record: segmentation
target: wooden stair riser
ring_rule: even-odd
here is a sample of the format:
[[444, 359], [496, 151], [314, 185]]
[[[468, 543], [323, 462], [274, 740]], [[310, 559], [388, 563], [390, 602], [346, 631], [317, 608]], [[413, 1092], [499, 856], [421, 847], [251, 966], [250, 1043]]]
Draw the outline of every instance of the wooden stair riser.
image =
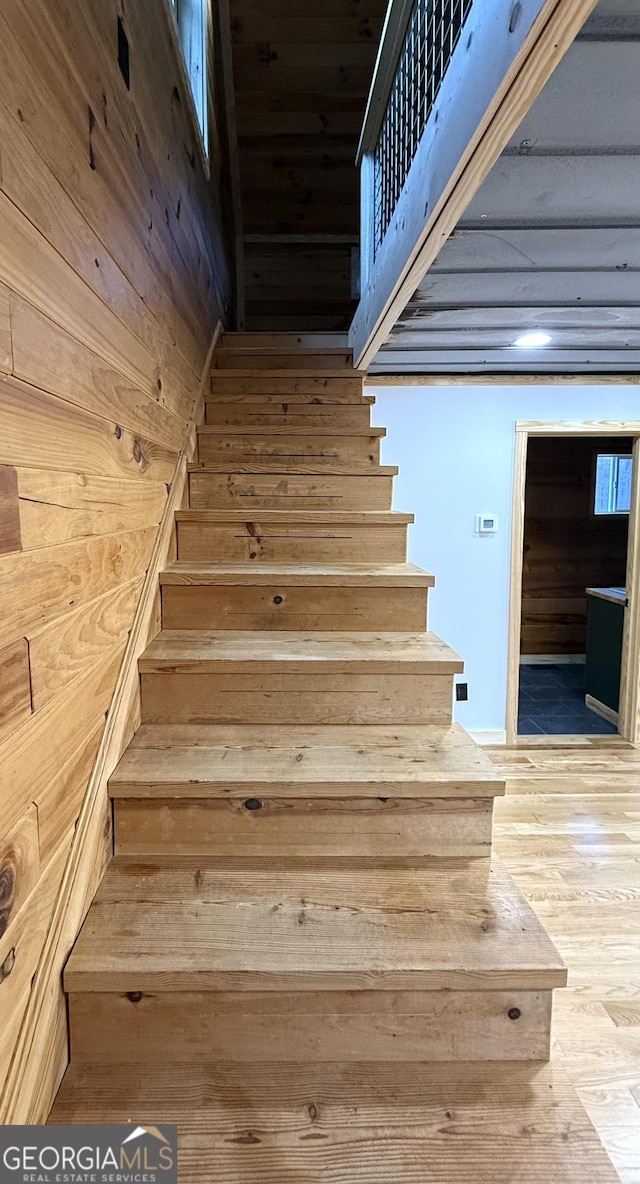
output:
[[346, 351], [348, 347], [347, 335], [340, 331], [295, 331], [275, 329], [271, 331], [254, 331], [246, 330], [225, 332], [220, 339], [219, 348], [249, 354], [256, 351], [263, 353], [292, 353], [298, 355], [302, 352], [314, 351], [317, 355], [327, 352]]
[[223, 800], [194, 798], [166, 799], [118, 798], [114, 803], [115, 843], [116, 854], [148, 856], [176, 855], [309, 857], [346, 856], [403, 859], [455, 857], [478, 858], [491, 855], [492, 799], [341, 798], [254, 796], [248, 786], [245, 797]]
[[254, 369], [264, 371], [299, 370], [338, 371], [351, 366], [352, 356], [348, 348], [327, 352], [308, 351], [295, 353], [291, 352], [275, 352], [245, 351], [221, 348], [216, 352], [216, 369]]
[[265, 399], [271, 400], [306, 403], [311, 399], [323, 400], [330, 404], [351, 405], [372, 404], [373, 398], [363, 395], [363, 378], [356, 375], [344, 375], [338, 378], [312, 374], [277, 374], [252, 372], [238, 373], [232, 370], [216, 369], [211, 374], [211, 401], [261, 402]]
[[355, 428], [364, 429], [370, 425], [371, 408], [369, 404], [347, 405], [313, 402], [289, 402], [285, 399], [269, 399], [266, 395], [263, 400], [248, 403], [215, 401], [206, 403], [205, 422], [206, 426], [248, 426], [304, 428], [310, 426], [332, 428]]
[[403, 523], [371, 526], [363, 525], [297, 522], [293, 513], [291, 521], [272, 524], [264, 520], [221, 523], [204, 521], [195, 517], [181, 517], [176, 521], [178, 559], [187, 562], [207, 561], [274, 562], [288, 563], [357, 562], [377, 561], [392, 563], [405, 561], [407, 552], [407, 526]]
[[204, 471], [189, 473], [189, 506], [194, 509], [240, 509], [251, 515], [260, 510], [271, 509], [275, 510], [292, 509], [308, 510], [315, 509], [342, 511], [355, 510], [390, 510], [392, 497], [392, 477], [385, 475], [365, 475], [282, 473], [221, 472]]
[[259, 434], [245, 434], [241, 432], [225, 434], [203, 432], [198, 435], [198, 458], [202, 464], [251, 466], [252, 462], [272, 462], [278, 465], [278, 471], [296, 470], [300, 463], [324, 466], [329, 470], [337, 464], [344, 465], [351, 463], [361, 466], [378, 466], [380, 461], [380, 437], [373, 435], [310, 435], [292, 430], [282, 434], [270, 434], [266, 428]]
[[452, 717], [453, 674], [311, 673], [172, 673], [168, 671], [142, 674], [142, 721], [150, 723], [232, 723], [329, 724], [405, 724], [410, 725], [431, 724], [450, 725]]
[[72, 1060], [100, 1064], [121, 1063], [296, 1062], [368, 1062], [545, 1061], [550, 1052], [551, 991], [397, 991], [259, 992], [139, 991], [134, 977], [127, 993], [92, 992], [69, 995]]
[[199, 629], [337, 631], [424, 631], [426, 627], [427, 599], [428, 590], [424, 588], [328, 587], [287, 587], [275, 583], [271, 586], [162, 586], [162, 624], [165, 629]]

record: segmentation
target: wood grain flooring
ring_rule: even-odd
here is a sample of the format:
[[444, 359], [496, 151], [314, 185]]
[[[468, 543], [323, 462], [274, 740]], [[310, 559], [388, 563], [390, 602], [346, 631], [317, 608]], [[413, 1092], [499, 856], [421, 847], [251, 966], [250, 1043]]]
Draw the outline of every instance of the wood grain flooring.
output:
[[614, 738], [575, 742], [571, 747], [530, 744], [488, 751], [507, 782], [507, 797], [496, 800], [494, 847], [535, 910], [569, 968], [569, 985], [554, 999], [553, 1058], [568, 1074], [624, 1184], [640, 1184], [640, 750]]

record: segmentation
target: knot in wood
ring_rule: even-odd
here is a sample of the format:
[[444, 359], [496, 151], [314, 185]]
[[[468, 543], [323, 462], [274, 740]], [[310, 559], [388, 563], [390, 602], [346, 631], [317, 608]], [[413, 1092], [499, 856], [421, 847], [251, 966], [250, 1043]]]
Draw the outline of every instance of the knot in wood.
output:
[[4, 961], [0, 966], [0, 983], [9, 977], [14, 967], [15, 961], [15, 948], [12, 948], [8, 953]]
[[4, 909], [11, 905], [14, 898], [16, 877], [16, 872], [13, 863], [6, 861], [0, 868], [0, 909]]

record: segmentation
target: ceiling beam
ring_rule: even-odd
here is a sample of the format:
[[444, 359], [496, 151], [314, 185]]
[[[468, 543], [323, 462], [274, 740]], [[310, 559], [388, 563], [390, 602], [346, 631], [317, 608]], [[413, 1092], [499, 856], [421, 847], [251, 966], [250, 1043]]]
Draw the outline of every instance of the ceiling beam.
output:
[[457, 308], [432, 309], [428, 306], [409, 304], [388, 342], [392, 345], [396, 333], [404, 330], [457, 329], [461, 327], [481, 329], [502, 328], [518, 329], [581, 328], [595, 330], [608, 327], [623, 329], [640, 328], [640, 308], [625, 306], [589, 306], [581, 302], [581, 305], [534, 308], [515, 308], [511, 306], [487, 306], [483, 308], [465, 308], [463, 314]]
[[485, 225], [497, 228], [502, 226], [582, 228], [616, 226], [638, 227], [638, 196], [639, 152], [626, 151], [601, 154], [533, 153], [525, 155], [501, 155], [484, 182], [466, 208], [460, 220], [461, 227], [486, 229]]
[[629, 349], [625, 351], [614, 349], [555, 349], [548, 347], [537, 350], [518, 351], [512, 347], [501, 349], [430, 350], [423, 347], [417, 350], [396, 351], [391, 347], [380, 352], [374, 364], [375, 372], [403, 372], [457, 370], [463, 372], [486, 369], [498, 372], [502, 369], [509, 371], [561, 372], [565, 370], [603, 372], [628, 370], [632, 372], [640, 372], [640, 349]]
[[605, 386], [610, 385], [640, 386], [640, 373], [592, 373], [586, 372], [564, 373], [554, 373], [535, 371], [530, 373], [481, 371], [477, 373], [467, 373], [439, 372], [427, 373], [377, 372], [375, 369], [367, 375], [366, 387], [407, 386], [431, 387], [464, 386], [499, 386], [564, 385], [568, 386], [583, 385]]
[[[512, 347], [515, 339], [520, 333], [521, 329], [480, 329], [461, 326], [454, 329], [442, 330], [426, 328], [395, 330], [378, 356], [383, 361], [391, 351], [396, 355], [408, 350], [415, 356], [418, 351], [425, 351], [426, 360], [429, 361], [429, 351], [438, 350], [445, 351], [501, 349]], [[601, 349], [614, 350], [640, 349], [640, 326], [628, 330], [614, 328], [600, 329], [553, 329], [553, 348], [580, 349], [587, 352]]]
[[546, 307], [550, 309], [558, 305], [567, 306], [574, 304], [633, 306], [640, 305], [640, 271], [630, 270], [615, 271], [599, 270], [558, 271], [530, 269], [521, 271], [429, 272], [412, 301], [413, 305], [428, 308], [478, 308], [483, 306]]
[[541, 270], [598, 270], [623, 271], [640, 268], [640, 227], [570, 228], [524, 227], [488, 227], [485, 222], [482, 227], [457, 227], [434, 262], [426, 278], [442, 273], [469, 272], [484, 270], [502, 271]]

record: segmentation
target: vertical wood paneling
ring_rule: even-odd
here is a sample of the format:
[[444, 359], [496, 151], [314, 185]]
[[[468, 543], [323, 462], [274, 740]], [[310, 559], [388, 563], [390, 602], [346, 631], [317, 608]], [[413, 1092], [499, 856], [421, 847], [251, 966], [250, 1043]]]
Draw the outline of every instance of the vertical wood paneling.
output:
[[[101, 475], [129, 478], [139, 477], [157, 481], [171, 481], [175, 464], [175, 453], [120, 425], [79, 410], [53, 395], [26, 384], [14, 378], [0, 375], [0, 416], [3, 426], [3, 437], [0, 447], [11, 463], [45, 468], [84, 471]], [[25, 434], [24, 425], [29, 422], [29, 435]]]
[[[52, 943], [48, 932], [70, 890], [65, 866], [87, 795], [128, 638], [138, 627], [141, 591], [173, 489], [182, 488], [184, 458], [215, 331], [225, 315], [229, 284], [218, 181], [225, 173], [213, 111], [210, 169], [201, 156], [167, 3], [148, 0], [124, 7], [120, 0], [6, 0], [0, 13], [0, 780], [0, 1014], [0, 1094], [10, 1066], [26, 1056], [21, 1075], [30, 1083], [8, 1103], [16, 1121], [39, 1121], [45, 1116], [64, 1062], [66, 1039], [62, 994], [52, 995], [53, 984], [108, 855], [111, 841], [106, 793], [92, 804], [95, 827], [76, 875], [74, 923], [57, 920], [61, 936]], [[130, 46], [131, 86], [128, 90], [117, 65], [117, 15], [123, 18]], [[53, 976], [36, 1036], [29, 1030], [35, 988]]]
[[94, 731], [83, 737], [80, 745], [66, 762], [58, 768], [44, 786], [38, 799], [38, 824], [41, 861], [45, 862], [49, 860], [79, 816], [89, 778], [103, 733], [103, 716], [96, 715], [97, 722]]
[[21, 550], [21, 534], [17, 475], [15, 468], [4, 464], [0, 464], [0, 555], [15, 552]]
[[133, 580], [145, 572], [155, 537], [155, 528], [68, 543], [55, 548], [44, 548], [0, 559], [0, 645], [7, 645], [23, 636], [30, 637], [52, 621], [72, 612], [80, 606], [89, 604], [105, 593]]
[[167, 382], [160, 390], [154, 383], [151, 394], [125, 380], [121, 374], [26, 302], [15, 295], [12, 300], [12, 329], [14, 374], [28, 384], [56, 394], [73, 405], [137, 433], [142, 434], [174, 451], [180, 450], [184, 435], [184, 421], [192, 411], [192, 393], [186, 404], [183, 389], [173, 390]]
[[30, 637], [29, 646], [33, 703], [34, 710], [38, 710], [57, 694], [91, 663], [98, 660], [119, 644], [125, 645], [144, 578], [138, 574], [132, 582], [120, 584], [112, 591], [55, 620]]
[[3, 1020], [0, 1032], [0, 1079], [5, 1079], [28, 1001], [32, 978], [37, 968], [38, 958], [50, 920], [56, 893], [71, 840], [71, 832], [68, 832], [54, 855], [42, 871], [37, 882], [0, 941], [0, 1008]]
[[108, 535], [155, 526], [161, 517], [168, 495], [167, 484], [158, 482], [139, 482], [77, 473], [53, 472], [42, 469], [18, 469], [19, 521], [23, 551], [98, 535]]
[[[40, 867], [37, 808], [32, 803], [16, 825], [0, 842], [0, 939], [4, 952], [8, 951], [11, 941], [13, 923], [22, 906], [38, 882]], [[4, 962], [0, 950], [0, 963]]]
[[22, 723], [31, 716], [32, 704], [29, 644], [25, 637], [0, 651], [0, 742], [4, 739]]
[[11, 328], [10, 321], [10, 292], [4, 285], [0, 285], [0, 372], [10, 373], [12, 368]]

